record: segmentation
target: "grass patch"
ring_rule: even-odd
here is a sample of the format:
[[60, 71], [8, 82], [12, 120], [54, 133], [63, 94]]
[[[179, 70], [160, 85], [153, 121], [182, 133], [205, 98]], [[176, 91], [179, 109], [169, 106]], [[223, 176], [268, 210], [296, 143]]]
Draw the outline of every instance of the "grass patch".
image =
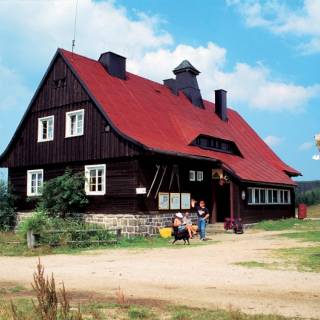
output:
[[318, 231], [302, 231], [300, 232], [293, 232], [281, 234], [281, 236], [284, 236], [288, 238], [304, 241], [309, 242], [309, 241], [314, 242], [320, 242], [320, 232]]
[[318, 204], [314, 205], [308, 206], [307, 211], [307, 216], [311, 218], [320, 218], [320, 204]]
[[16, 293], [26, 291], [26, 288], [20, 285], [17, 285], [13, 287], [8, 289], [9, 292], [12, 293]]
[[165, 247], [172, 246], [171, 243], [172, 239], [170, 238], [161, 238], [160, 236], [157, 236], [153, 237], [141, 237], [123, 238], [120, 240], [118, 244], [114, 245], [114, 247], [119, 248], [135, 248], [133, 249], [139, 248], [143, 248], [141, 249], [148, 248], [160, 248]]
[[135, 306], [130, 306], [128, 310], [128, 316], [130, 320], [143, 319], [155, 319], [157, 318], [153, 312], [148, 308], [146, 307], [139, 306], [133, 305]]
[[320, 232], [320, 221], [305, 220], [301, 220], [293, 218], [289, 218], [291, 219], [272, 220], [268, 220], [262, 221], [253, 226], [254, 229], [258, 229], [268, 231], [272, 231], [293, 230], [298, 230], [296, 231], [303, 230], [319, 230]]
[[275, 268], [275, 264], [273, 263], [266, 263], [255, 261], [242, 261], [244, 262], [239, 262], [234, 264], [237, 265], [249, 268], [258, 268], [273, 269]]
[[0, 288], [0, 295], [14, 294], [16, 293], [27, 292], [28, 290], [24, 287], [21, 285], [17, 285], [13, 286], [9, 286]]
[[125, 238], [121, 239], [119, 243], [113, 246], [116, 248], [126, 248], [130, 249], [131, 248], [135, 249], [140, 248], [142, 249], [161, 248], [165, 247], [170, 248], [182, 248], [206, 245], [216, 243], [219, 241], [202, 241], [204, 242], [190, 240], [190, 246], [183, 244], [183, 241], [179, 241], [174, 245], [172, 245], [173, 238], [162, 238], [159, 236], [155, 236], [153, 237], [143, 237]]
[[[95, 244], [85, 247], [73, 247], [65, 245], [54, 247], [47, 245], [43, 245], [33, 249], [28, 249], [24, 240], [21, 236], [12, 232], [0, 233], [0, 256], [39, 256], [55, 254], [77, 254], [88, 251], [106, 249], [141, 249], [164, 248], [186, 248], [187, 246], [183, 245], [183, 242], [179, 242], [175, 245], [170, 244], [173, 239], [171, 238], [164, 239], [159, 236], [151, 237], [145, 237], [123, 238], [116, 244]], [[206, 245], [215, 243], [218, 241], [194, 242], [191, 239], [190, 243], [190, 247]]]
[[[156, 306], [137, 304], [132, 305], [128, 304], [114, 304], [99, 302], [101, 303], [89, 303], [81, 305], [81, 309], [83, 316], [83, 320], [91, 319], [94, 320], [110, 319], [119, 320], [136, 320], [140, 319], [153, 320], [160, 320], [164, 319], [169, 320], [246, 320], [293, 320], [298, 318], [283, 317], [278, 315], [263, 315], [259, 314], [255, 315], [251, 315], [243, 313], [236, 309], [222, 310], [223, 309], [210, 310], [202, 308], [190, 308], [186, 306], [176, 306], [170, 305]], [[29, 299], [23, 299], [15, 299], [14, 302], [17, 307], [21, 320], [37, 320], [39, 319], [34, 312], [31, 300]], [[10, 302], [5, 300], [0, 300], [0, 320], [7, 320], [12, 318]]]
[[195, 320], [193, 319], [202, 320], [262, 320], [280, 320], [295, 319], [293, 318], [288, 318], [276, 315], [250, 315], [243, 313], [236, 309], [230, 308], [227, 310], [218, 309], [214, 310], [210, 310], [197, 308], [191, 308], [184, 306], [169, 306], [170, 316], [165, 319], [178, 320]]
[[308, 247], [298, 248], [280, 249], [274, 250], [274, 254], [281, 258], [287, 265], [293, 267], [299, 271], [316, 272], [320, 272], [320, 246], [315, 247]]

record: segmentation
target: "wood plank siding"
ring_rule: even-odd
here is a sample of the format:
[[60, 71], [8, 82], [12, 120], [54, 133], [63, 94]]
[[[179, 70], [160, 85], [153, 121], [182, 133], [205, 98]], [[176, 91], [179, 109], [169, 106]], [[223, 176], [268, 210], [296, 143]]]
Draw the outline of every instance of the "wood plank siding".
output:
[[[106, 213], [132, 213], [137, 210], [137, 206], [135, 189], [137, 185], [137, 160], [112, 161], [106, 162], [106, 194], [103, 196], [88, 196], [89, 204], [86, 209], [87, 212]], [[9, 181], [13, 188], [13, 190], [18, 199], [17, 204], [18, 210], [30, 210], [34, 208], [36, 198], [31, 198], [27, 201], [27, 171], [31, 168], [9, 168]], [[59, 176], [62, 175], [67, 167], [71, 169], [74, 172], [84, 172], [84, 163], [73, 163], [75, 164], [61, 165], [52, 165], [40, 166], [44, 171], [44, 182]], [[102, 164], [102, 161], [99, 161], [95, 164]], [[38, 167], [33, 168], [38, 170]]]
[[264, 188], [268, 188], [283, 189], [290, 190], [291, 204], [274, 204], [256, 205], [248, 204], [247, 195], [245, 200], [239, 199], [240, 207], [240, 215], [245, 223], [253, 223], [264, 220], [269, 219], [275, 219], [290, 218], [295, 216], [295, 192], [293, 187], [289, 187], [264, 185], [258, 185], [240, 184], [240, 198], [241, 196], [241, 191], [244, 190], [246, 191], [248, 187]]
[[[158, 210], [158, 200], [155, 196], [163, 173], [163, 170], [166, 166], [166, 171], [159, 189], [159, 192], [184, 192], [191, 193], [192, 198], [205, 200], [210, 212], [212, 208], [212, 187], [211, 170], [217, 166], [215, 162], [211, 161], [202, 161], [180, 157], [158, 156], [146, 157], [141, 157], [139, 160], [139, 185], [144, 186], [149, 190], [155, 176], [157, 168], [157, 164], [161, 166], [159, 173], [149, 197], [147, 198], [140, 197], [139, 206], [139, 210], [152, 212]], [[203, 181], [189, 181], [189, 170], [199, 171], [203, 171]], [[176, 176], [174, 174], [177, 169], [179, 175], [180, 189], [179, 189]], [[170, 180], [172, 179], [171, 188], [170, 185]]]
[[[2, 165], [10, 168], [43, 165], [50, 163], [61, 163], [85, 161], [101, 159], [133, 156], [140, 153], [141, 149], [130, 142], [122, 138], [110, 127], [108, 133], [106, 130], [107, 122], [104, 117], [88, 96], [78, 81], [64, 62], [61, 57], [58, 57], [33, 103], [20, 129], [16, 134], [14, 138], [15, 140]], [[85, 109], [84, 124], [84, 136], [65, 138], [65, 132], [66, 112], [80, 109]], [[37, 142], [38, 134], [38, 118], [49, 116], [54, 115], [54, 140], [46, 142]]]

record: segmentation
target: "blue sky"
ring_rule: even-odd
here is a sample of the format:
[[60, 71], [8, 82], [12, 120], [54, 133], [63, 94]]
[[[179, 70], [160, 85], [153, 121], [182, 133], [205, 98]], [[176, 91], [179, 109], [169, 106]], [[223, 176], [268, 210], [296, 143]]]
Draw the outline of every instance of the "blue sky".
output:
[[[291, 1], [217, 0], [181, 1], [129, 0], [107, 1], [79, 0], [76, 39], [76, 52], [98, 59], [100, 52], [111, 50], [126, 56], [129, 70], [160, 82], [172, 75], [171, 70], [182, 60], [186, 58], [202, 72], [199, 78], [202, 93], [209, 100], [213, 100], [214, 90], [218, 88], [228, 89], [228, 104], [241, 113], [250, 124], [283, 160], [303, 173], [303, 180], [320, 179], [320, 161], [312, 161], [312, 156], [317, 153], [313, 140], [314, 135], [320, 131], [320, 77], [319, 73], [320, 59], [320, 0]], [[53, 1], [5, 1], [0, 1], [0, 127], [0, 153], [4, 150], [11, 138], [57, 47], [70, 49], [73, 32], [75, 0]]]

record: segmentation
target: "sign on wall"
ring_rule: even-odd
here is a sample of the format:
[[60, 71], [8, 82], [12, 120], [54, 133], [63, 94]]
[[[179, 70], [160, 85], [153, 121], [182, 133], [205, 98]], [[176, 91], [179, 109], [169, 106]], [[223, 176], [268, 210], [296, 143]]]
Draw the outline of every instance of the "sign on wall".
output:
[[218, 180], [222, 178], [223, 178], [223, 170], [221, 169], [212, 169], [212, 179], [216, 179]]
[[189, 193], [181, 193], [181, 209], [190, 209], [191, 199], [191, 194]]
[[169, 193], [159, 192], [158, 197], [158, 209], [161, 210], [169, 210], [170, 204], [170, 202]]
[[180, 193], [170, 193], [170, 209], [172, 210], [176, 210], [180, 209]]
[[146, 194], [147, 192], [146, 193], [146, 188], [144, 187], [140, 187], [136, 188], [136, 194]]

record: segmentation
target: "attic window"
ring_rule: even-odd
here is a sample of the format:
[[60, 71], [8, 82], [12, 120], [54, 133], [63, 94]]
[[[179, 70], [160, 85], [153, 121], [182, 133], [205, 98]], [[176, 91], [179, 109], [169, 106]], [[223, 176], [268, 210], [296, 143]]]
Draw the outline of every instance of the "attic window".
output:
[[199, 148], [209, 149], [222, 152], [229, 153], [241, 156], [241, 154], [235, 143], [232, 141], [225, 140], [213, 137], [208, 136], [200, 135], [193, 141], [192, 145], [195, 145], [201, 147]]
[[60, 78], [62, 79], [57, 79], [53, 81], [54, 83], [54, 87], [55, 89], [63, 87], [66, 85], [66, 79], [64, 78]]

